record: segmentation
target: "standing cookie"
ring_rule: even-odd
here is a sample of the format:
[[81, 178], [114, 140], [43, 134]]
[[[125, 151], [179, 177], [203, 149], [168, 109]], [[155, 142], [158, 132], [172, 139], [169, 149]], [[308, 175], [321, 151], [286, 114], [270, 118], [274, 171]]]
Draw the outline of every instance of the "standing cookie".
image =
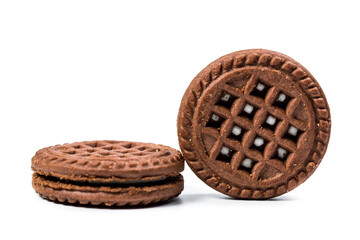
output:
[[295, 188], [307, 179], [316, 169], [324, 156], [329, 139], [331, 122], [329, 109], [325, 96], [316, 80], [304, 67], [289, 57], [279, 53], [266, 50], [259, 49], [235, 52], [220, 58], [209, 65], [198, 74], [191, 83], [183, 98], [178, 117], [178, 134], [180, 146], [185, 159], [191, 168], [203, 181], [216, 190], [233, 197], [251, 199], [266, 199], [283, 194]]
[[184, 162], [180, 152], [169, 147], [154, 144], [116, 141], [88, 141], [54, 146], [39, 150], [32, 159], [33, 179], [33, 188], [43, 197], [55, 201], [85, 204], [113, 206], [134, 205], [143, 205], [155, 202], [164, 201], [178, 196], [184, 188], [183, 178], [180, 173], [184, 167]]

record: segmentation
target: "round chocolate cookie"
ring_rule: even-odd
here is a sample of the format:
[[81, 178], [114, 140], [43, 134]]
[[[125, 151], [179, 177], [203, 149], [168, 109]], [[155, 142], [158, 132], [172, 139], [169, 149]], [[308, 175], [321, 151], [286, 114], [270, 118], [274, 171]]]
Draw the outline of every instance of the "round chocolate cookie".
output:
[[235, 52], [222, 57], [210, 64], [197, 75], [191, 83], [183, 97], [178, 116], [178, 134], [180, 146], [185, 159], [191, 168], [206, 184], [219, 191], [232, 197], [248, 199], [266, 199], [283, 194], [295, 188], [307, 179], [318, 166], [325, 153], [330, 135], [330, 112], [325, 96], [316, 80], [303, 66], [287, 56], [276, 52], [260, 49]]
[[142, 205], [167, 200], [178, 196], [183, 189], [184, 183], [180, 173], [184, 168], [184, 162], [180, 152], [169, 147], [154, 144], [118, 141], [87, 141], [49, 147], [39, 150], [32, 159], [33, 179], [33, 188], [43, 197], [55, 201], [84, 204], [114, 206], [133, 205]]

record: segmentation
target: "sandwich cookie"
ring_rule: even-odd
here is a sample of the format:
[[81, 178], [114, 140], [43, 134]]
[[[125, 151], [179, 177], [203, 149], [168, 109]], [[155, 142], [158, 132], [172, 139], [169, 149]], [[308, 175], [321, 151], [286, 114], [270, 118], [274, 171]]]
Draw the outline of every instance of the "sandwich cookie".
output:
[[32, 181], [35, 191], [44, 198], [55, 201], [82, 204], [113, 206], [136, 205], [144, 205], [170, 199], [179, 195], [183, 189], [184, 185], [183, 177], [180, 173], [184, 168], [184, 162], [180, 152], [170, 147], [148, 143], [143, 143], [119, 141], [86, 141], [49, 147], [39, 150], [32, 159], [32, 167], [34, 171]]
[[186, 91], [182, 100], [178, 116], [178, 134], [180, 146], [185, 159], [190, 167], [200, 179], [213, 188], [224, 194], [237, 198], [248, 199], [266, 199], [283, 194], [295, 188], [302, 183], [316, 170], [324, 155], [329, 141], [331, 121], [329, 108], [324, 94], [318, 83], [310, 73], [301, 65], [289, 57], [276, 52], [259, 49], [234, 52], [222, 57], [210, 64], [195, 77]]

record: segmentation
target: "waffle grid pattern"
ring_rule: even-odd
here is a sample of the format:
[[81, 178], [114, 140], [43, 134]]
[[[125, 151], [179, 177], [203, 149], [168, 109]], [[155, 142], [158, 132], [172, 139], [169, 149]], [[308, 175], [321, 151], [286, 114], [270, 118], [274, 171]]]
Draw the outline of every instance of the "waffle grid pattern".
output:
[[69, 166], [76, 165], [82, 168], [93, 169], [119, 169], [145, 167], [151, 166], [166, 165], [182, 161], [181, 154], [177, 151], [164, 146], [152, 144], [115, 141], [93, 141], [89, 142], [82, 142], [69, 144], [59, 145], [42, 149], [38, 151], [32, 160], [35, 165], [41, 164], [46, 165], [61, 164], [61, 166]]
[[[300, 66], [285, 57], [279, 56], [271, 51], [257, 52], [248, 52], [237, 52], [223, 57], [211, 64], [194, 79], [187, 92], [187, 99], [182, 103], [178, 118], [178, 131], [180, 147], [184, 156], [192, 170], [211, 187], [227, 195], [239, 198], [264, 199], [269, 198], [283, 194], [291, 190], [303, 182], [314, 172], [325, 153], [329, 139], [331, 122], [330, 121], [330, 113], [326, 101], [322, 92], [317, 83], [309, 73]], [[192, 133], [193, 119], [198, 100], [211, 83], [217, 80], [222, 74], [246, 66], [260, 66], [281, 71], [293, 79], [303, 90], [307, 96], [312, 101], [316, 119], [317, 132], [315, 146], [307, 163], [284, 183], [278, 186], [260, 189], [253, 189], [246, 187], [236, 186], [223, 181], [220, 177], [205, 166], [203, 162], [199, 159], [194, 146]]]
[[[285, 162], [297, 148], [297, 140], [301, 133], [307, 131], [307, 125], [293, 116], [301, 101], [300, 99], [291, 97], [289, 93], [285, 94], [286, 90], [265, 84], [260, 78], [253, 74], [247, 83], [244, 91], [226, 83], [221, 97], [212, 109], [212, 118], [209, 119], [208, 125], [212, 126], [217, 125], [213, 118], [218, 119], [218, 127], [216, 132], [213, 127], [202, 129], [203, 133], [211, 136], [217, 140], [212, 149], [209, 156], [210, 160], [218, 160], [230, 163], [232, 168], [243, 170], [250, 173], [253, 178], [260, 178], [260, 174], [267, 164], [283, 173], [285, 166]], [[293, 138], [286, 138], [290, 128], [297, 132]], [[281, 108], [276, 104], [282, 96], [282, 100], [289, 99]], [[268, 121], [270, 124], [266, 122], [270, 115], [275, 123]], [[241, 140], [237, 137], [242, 133]], [[259, 101], [266, 103], [259, 105]], [[277, 153], [283, 151], [281, 155]], [[251, 111], [251, 114], [245, 111]]]

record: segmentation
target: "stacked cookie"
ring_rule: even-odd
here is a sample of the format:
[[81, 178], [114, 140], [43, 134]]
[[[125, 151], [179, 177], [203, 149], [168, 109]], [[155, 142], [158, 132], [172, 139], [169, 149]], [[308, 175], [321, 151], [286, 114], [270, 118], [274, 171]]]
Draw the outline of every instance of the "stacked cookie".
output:
[[180, 152], [169, 147], [152, 144], [116, 141], [88, 141], [54, 146], [39, 150], [32, 159], [33, 177], [33, 187], [42, 197], [63, 202], [97, 205], [115, 206], [132, 205], [142, 205], [167, 200], [180, 194], [183, 189], [184, 181], [180, 173], [184, 168], [184, 162]]
[[183, 156], [194, 173], [209, 186], [229, 196], [244, 199], [266, 199], [284, 194], [304, 182], [316, 169], [324, 156], [329, 139], [331, 122], [329, 108], [324, 94], [314, 77], [301, 65], [287, 56], [276, 52], [258, 49], [235, 52], [220, 58], [209, 65], [194, 78], [184, 95], [178, 115], [178, 136], [182, 154], [177, 150], [161, 145], [115, 141], [101, 141], [83, 142], [53, 146], [38, 151], [32, 160], [33, 178], [33, 187], [42, 197], [63, 202], [109, 206], [142, 205], [166, 200], [178, 196], [183, 189], [183, 179], [180, 173], [183, 169], [184, 163]]

